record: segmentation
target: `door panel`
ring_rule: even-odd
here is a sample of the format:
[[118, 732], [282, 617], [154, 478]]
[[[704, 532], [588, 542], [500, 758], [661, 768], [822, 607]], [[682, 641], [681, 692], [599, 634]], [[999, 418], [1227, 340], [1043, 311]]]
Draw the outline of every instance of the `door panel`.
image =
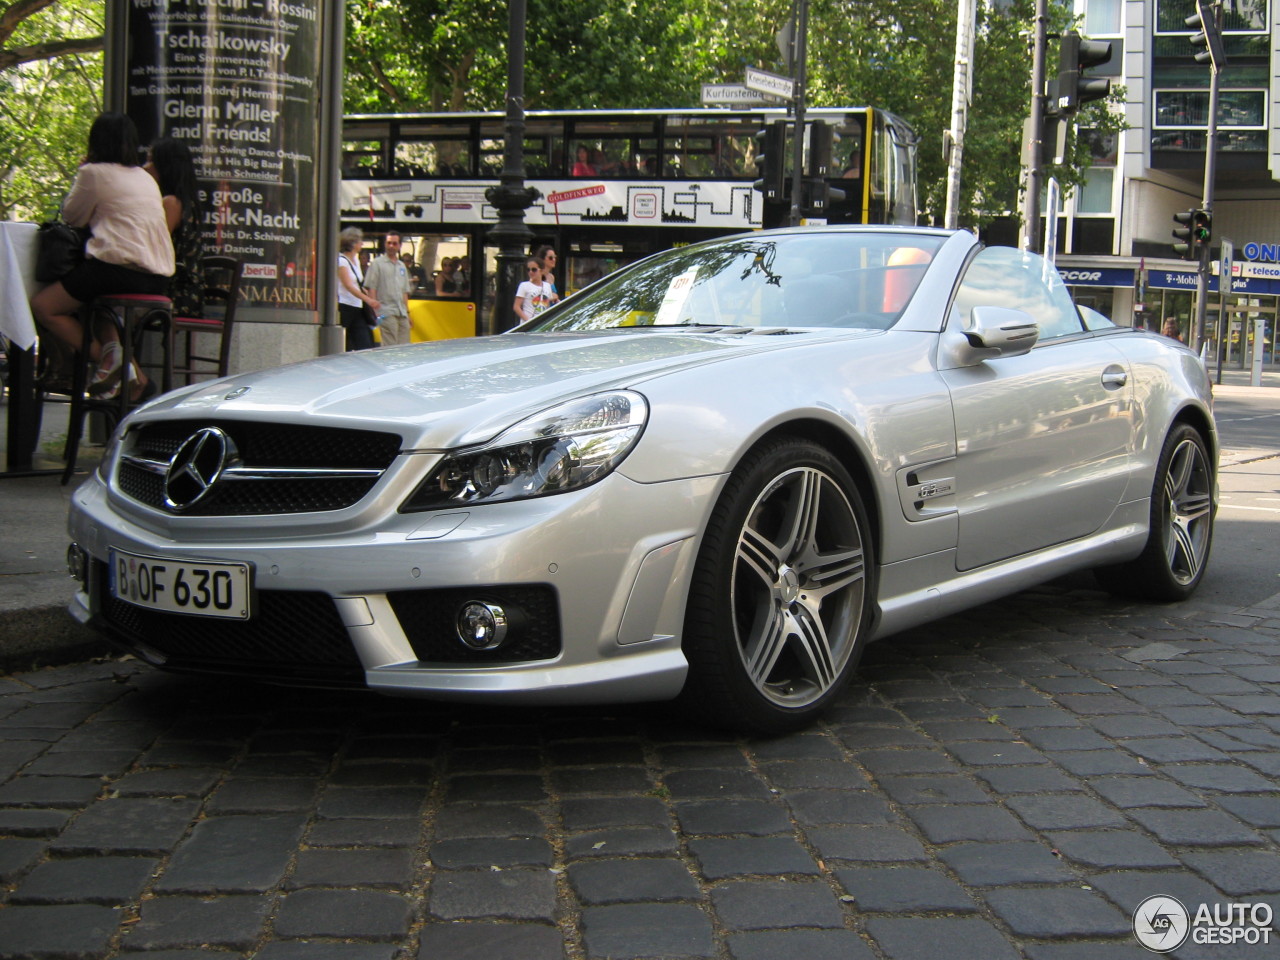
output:
[[952, 395], [957, 439], [956, 486], [959, 520], [958, 569], [967, 570], [1091, 534], [1104, 525], [1125, 493], [1135, 440], [1135, 414], [1128, 362], [1115, 347], [1086, 333], [1057, 272], [1040, 257], [994, 246], [981, 252], [969, 266], [958, 292], [950, 324], [963, 331], [973, 307], [983, 305], [1010, 307], [1031, 314], [1040, 328], [1041, 342], [1029, 353], [941, 371]]
[[959, 516], [958, 568], [965, 570], [1093, 533], [1104, 524], [1124, 494], [1134, 435], [1131, 396], [1122, 355], [1108, 344], [1090, 340], [1046, 345], [1025, 356], [1008, 358], [943, 373], [953, 398], [957, 436], [957, 487]]

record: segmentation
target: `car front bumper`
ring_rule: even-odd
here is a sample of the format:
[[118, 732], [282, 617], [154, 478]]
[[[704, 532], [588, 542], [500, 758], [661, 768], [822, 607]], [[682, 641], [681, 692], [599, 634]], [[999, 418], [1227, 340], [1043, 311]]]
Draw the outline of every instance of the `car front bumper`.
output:
[[[388, 511], [349, 525], [301, 531], [267, 518], [255, 524], [216, 518], [184, 518], [177, 524], [157, 511], [139, 511], [94, 476], [75, 492], [69, 519], [70, 538], [87, 556], [88, 575], [69, 607], [73, 615], [157, 666], [184, 672], [238, 674], [265, 680], [325, 684], [361, 683], [385, 693], [511, 703], [606, 703], [670, 699], [683, 687], [687, 664], [679, 646], [688, 586], [701, 528], [723, 478], [712, 476], [644, 485], [616, 473], [588, 488], [564, 495], [443, 512], [404, 514]], [[236, 621], [147, 610], [110, 595], [107, 566], [111, 549], [178, 562], [249, 563], [252, 592], [250, 620]], [[538, 642], [474, 656], [453, 633], [453, 620], [460, 602], [491, 599], [514, 604], [516, 632], [538, 633]]]

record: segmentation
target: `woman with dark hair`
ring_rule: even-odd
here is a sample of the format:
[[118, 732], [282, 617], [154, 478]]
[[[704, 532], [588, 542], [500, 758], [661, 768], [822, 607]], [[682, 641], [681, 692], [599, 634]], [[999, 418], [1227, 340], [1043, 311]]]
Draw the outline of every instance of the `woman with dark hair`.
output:
[[550, 302], [554, 304], [561, 299], [556, 283], [555, 272], [558, 260], [556, 252], [550, 245], [543, 245], [536, 250], [534, 257], [542, 263], [544, 282], [550, 287]]
[[203, 281], [201, 263], [204, 254], [202, 235], [202, 210], [193, 158], [187, 144], [170, 137], [166, 137], [153, 142], [145, 169], [156, 179], [160, 188], [166, 223], [171, 235], [175, 258], [175, 271], [169, 286], [169, 295], [173, 302], [174, 316], [199, 318], [203, 316]]
[[[37, 322], [74, 350], [81, 348], [83, 330], [77, 315], [78, 308], [100, 295], [129, 293], [165, 295], [174, 267], [174, 254], [166, 225], [160, 191], [154, 179], [139, 165], [137, 131], [132, 121], [121, 113], [104, 113], [96, 119], [90, 130], [88, 150], [63, 204], [62, 217], [69, 225], [91, 229], [84, 262], [61, 279], [37, 292], [30, 303]], [[126, 372], [121, 370], [121, 352], [116, 324], [106, 323], [96, 332], [99, 339], [91, 345], [91, 358], [100, 362], [89, 388], [90, 393], [110, 398], [118, 394]], [[135, 366], [127, 375], [132, 398], [139, 401], [155, 392], [155, 387]]]

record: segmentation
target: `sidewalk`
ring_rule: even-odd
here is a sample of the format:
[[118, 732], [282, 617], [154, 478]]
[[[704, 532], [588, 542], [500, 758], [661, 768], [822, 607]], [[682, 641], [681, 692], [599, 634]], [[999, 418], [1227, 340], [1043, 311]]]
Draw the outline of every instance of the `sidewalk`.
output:
[[[4, 535], [0, 537], [0, 674], [37, 666], [71, 662], [108, 649], [95, 633], [75, 622], [65, 611], [73, 589], [63, 560], [68, 542], [65, 530], [67, 512], [76, 486], [96, 467], [103, 447], [89, 443], [81, 444], [77, 476], [68, 486], [61, 486], [59, 476], [0, 479], [0, 506]], [[35, 467], [59, 468], [67, 414], [66, 404], [46, 403]], [[1280, 369], [1263, 373], [1263, 387], [1251, 387], [1248, 371], [1224, 369], [1222, 385], [1215, 388], [1216, 396], [1246, 395], [1253, 390], [1280, 390]], [[1277, 453], [1273, 450], [1227, 450], [1223, 450], [1223, 466]], [[0, 450], [5, 450], [7, 441], [7, 403], [0, 402]]]
[[[81, 443], [77, 474], [67, 486], [62, 486], [58, 475], [0, 479], [0, 510], [4, 533], [0, 540], [0, 674], [30, 667], [69, 662], [107, 650], [105, 643], [65, 612], [73, 588], [64, 563], [67, 545], [66, 518], [74, 489], [98, 464], [103, 446], [92, 443]], [[59, 470], [69, 408], [65, 403], [45, 403], [40, 440], [34, 457], [33, 468]], [[7, 450], [8, 402], [0, 402], [0, 451]]]

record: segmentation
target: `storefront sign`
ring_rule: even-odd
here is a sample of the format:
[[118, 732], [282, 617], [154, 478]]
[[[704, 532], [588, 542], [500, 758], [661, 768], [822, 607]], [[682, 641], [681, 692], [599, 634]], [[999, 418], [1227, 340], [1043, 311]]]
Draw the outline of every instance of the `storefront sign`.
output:
[[1280, 262], [1280, 244], [1273, 244], [1250, 242], [1243, 245], [1242, 253], [1245, 260], [1256, 261], [1261, 261], [1273, 263]]
[[164, 135], [181, 140], [191, 148], [207, 205], [205, 241], [206, 254], [221, 253], [255, 265], [240, 284], [246, 306], [276, 311], [316, 311], [315, 262], [319, 226], [314, 215], [317, 192], [318, 117], [321, 0], [128, 0], [128, 63], [125, 109], [136, 123], [144, 145]]
[[1132, 286], [1134, 275], [1132, 269], [1124, 268], [1063, 267], [1059, 266], [1059, 271], [1065, 283], [1072, 286], [1094, 286], [1111, 287]]
[[[1271, 295], [1280, 294], [1280, 269], [1276, 279], [1237, 275], [1232, 278], [1231, 289], [1234, 294]], [[1150, 288], [1193, 290], [1197, 290], [1197, 273], [1187, 272], [1152, 270], [1150, 274]], [[1216, 292], [1219, 288], [1217, 275], [1210, 275], [1208, 289]]]

